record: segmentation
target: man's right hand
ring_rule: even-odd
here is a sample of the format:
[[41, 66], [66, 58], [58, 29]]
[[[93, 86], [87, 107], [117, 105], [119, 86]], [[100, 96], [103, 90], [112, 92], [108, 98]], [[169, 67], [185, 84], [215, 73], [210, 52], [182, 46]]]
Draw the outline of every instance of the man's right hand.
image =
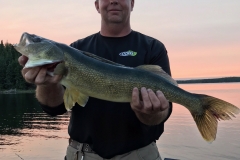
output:
[[[38, 85], [42, 85], [53, 84], [59, 83], [62, 77], [63, 76], [57, 75], [51, 76], [47, 74], [47, 70], [49, 69], [49, 65], [44, 65], [44, 66], [29, 68], [23, 68], [21, 72], [22, 72], [22, 75], [26, 82]], [[27, 63], [28, 59], [29, 58], [23, 55], [18, 58], [18, 60], [19, 64], [24, 67], [24, 65]]]
[[[23, 68], [21, 72], [23, 77], [24, 78], [26, 82], [31, 83], [36, 85], [36, 97], [40, 103], [50, 106], [54, 107], [59, 105], [64, 102], [63, 101], [64, 88], [63, 87], [60, 83], [60, 81], [62, 77], [61, 75], [57, 75], [51, 76], [47, 74], [48, 69], [51, 68], [51, 65], [46, 65], [37, 67], [29, 68]], [[18, 58], [18, 60], [19, 64], [24, 67], [28, 60], [28, 57], [27, 57], [23, 55]]]

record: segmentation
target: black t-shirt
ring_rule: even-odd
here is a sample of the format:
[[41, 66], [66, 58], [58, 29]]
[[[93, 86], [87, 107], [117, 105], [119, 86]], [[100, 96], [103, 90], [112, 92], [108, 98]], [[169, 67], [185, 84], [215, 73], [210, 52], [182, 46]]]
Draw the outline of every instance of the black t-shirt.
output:
[[[104, 158], [111, 158], [116, 155], [122, 154], [145, 146], [158, 139], [164, 130], [164, 122], [155, 126], [148, 126], [140, 122], [131, 108], [129, 103], [119, 103], [106, 101], [90, 97], [85, 107], [80, 107], [77, 103], [72, 109], [69, 127], [68, 130], [70, 137], [75, 140], [82, 143], [88, 143], [95, 152]], [[163, 70], [171, 75], [167, 52], [164, 46], [160, 41], [135, 31], [132, 31], [129, 35], [122, 37], [114, 38], [116, 37], [105, 37], [98, 33], [94, 34], [83, 39], [81, 39], [71, 44], [71, 46], [80, 50], [89, 52], [110, 60], [130, 67], [134, 67], [145, 64], [153, 64], [161, 66]], [[54, 108], [52, 108], [42, 105], [44, 111], [52, 115], [62, 114], [66, 112], [64, 105]], [[173, 108], [170, 107], [169, 117]]]

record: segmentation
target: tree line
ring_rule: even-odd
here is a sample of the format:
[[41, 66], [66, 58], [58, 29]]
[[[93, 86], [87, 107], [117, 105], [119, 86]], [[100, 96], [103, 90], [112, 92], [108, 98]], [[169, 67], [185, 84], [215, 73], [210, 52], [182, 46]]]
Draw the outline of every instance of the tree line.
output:
[[193, 80], [195, 79], [191, 80], [177, 80], [178, 84], [182, 84], [197, 83], [223, 83], [236, 82], [240, 82], [240, 77], [221, 77], [223, 78], [219, 78], [205, 79], [197, 79]]
[[22, 66], [19, 65], [18, 60], [18, 59], [21, 54], [15, 50], [12, 44], [8, 43], [8, 42], [4, 44], [2, 40], [1, 39], [0, 48], [0, 91], [6, 90], [17, 89], [23, 90], [32, 89], [34, 88], [34, 86], [28, 83], [26, 83], [21, 74], [21, 72]]

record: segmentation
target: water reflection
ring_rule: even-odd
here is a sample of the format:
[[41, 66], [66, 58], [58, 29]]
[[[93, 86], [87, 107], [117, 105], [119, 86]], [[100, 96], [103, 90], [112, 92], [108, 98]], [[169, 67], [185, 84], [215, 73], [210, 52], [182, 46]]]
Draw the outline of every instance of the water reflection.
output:
[[[0, 94], [0, 136], [1, 134], [0, 141], [0, 145], [15, 145], [21, 142], [17, 139], [24, 136], [31, 137], [57, 138], [65, 138], [61, 135], [55, 134], [49, 134], [49, 132], [61, 130], [66, 130], [69, 119], [69, 115], [67, 114], [61, 115], [63, 116], [52, 117], [44, 113], [37, 102], [33, 94]], [[8, 137], [11, 136], [11, 138]], [[5, 147], [0, 147], [3, 148]]]
[[[178, 159], [187, 160], [200, 160], [204, 159], [219, 160], [240, 160], [240, 141], [239, 137], [240, 129], [240, 115], [233, 119], [228, 121], [220, 121], [218, 124], [218, 128], [216, 140], [212, 143], [208, 143], [203, 140], [191, 115], [187, 109], [180, 105], [174, 104], [173, 112], [169, 120], [167, 121], [165, 131], [163, 135], [157, 143], [159, 148], [160, 153], [165, 157], [170, 157]], [[188, 84], [180, 85], [180, 87], [193, 93], [206, 94], [222, 99], [240, 107], [240, 83], [221, 83], [219, 84]]]

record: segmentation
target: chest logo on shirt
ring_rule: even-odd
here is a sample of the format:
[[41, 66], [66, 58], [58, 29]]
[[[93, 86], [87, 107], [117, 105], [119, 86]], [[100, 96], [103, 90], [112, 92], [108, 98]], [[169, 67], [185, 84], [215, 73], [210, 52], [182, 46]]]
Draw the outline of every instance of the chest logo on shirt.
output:
[[136, 56], [137, 54], [138, 53], [130, 50], [128, 51], [127, 51], [119, 53], [119, 56]]

